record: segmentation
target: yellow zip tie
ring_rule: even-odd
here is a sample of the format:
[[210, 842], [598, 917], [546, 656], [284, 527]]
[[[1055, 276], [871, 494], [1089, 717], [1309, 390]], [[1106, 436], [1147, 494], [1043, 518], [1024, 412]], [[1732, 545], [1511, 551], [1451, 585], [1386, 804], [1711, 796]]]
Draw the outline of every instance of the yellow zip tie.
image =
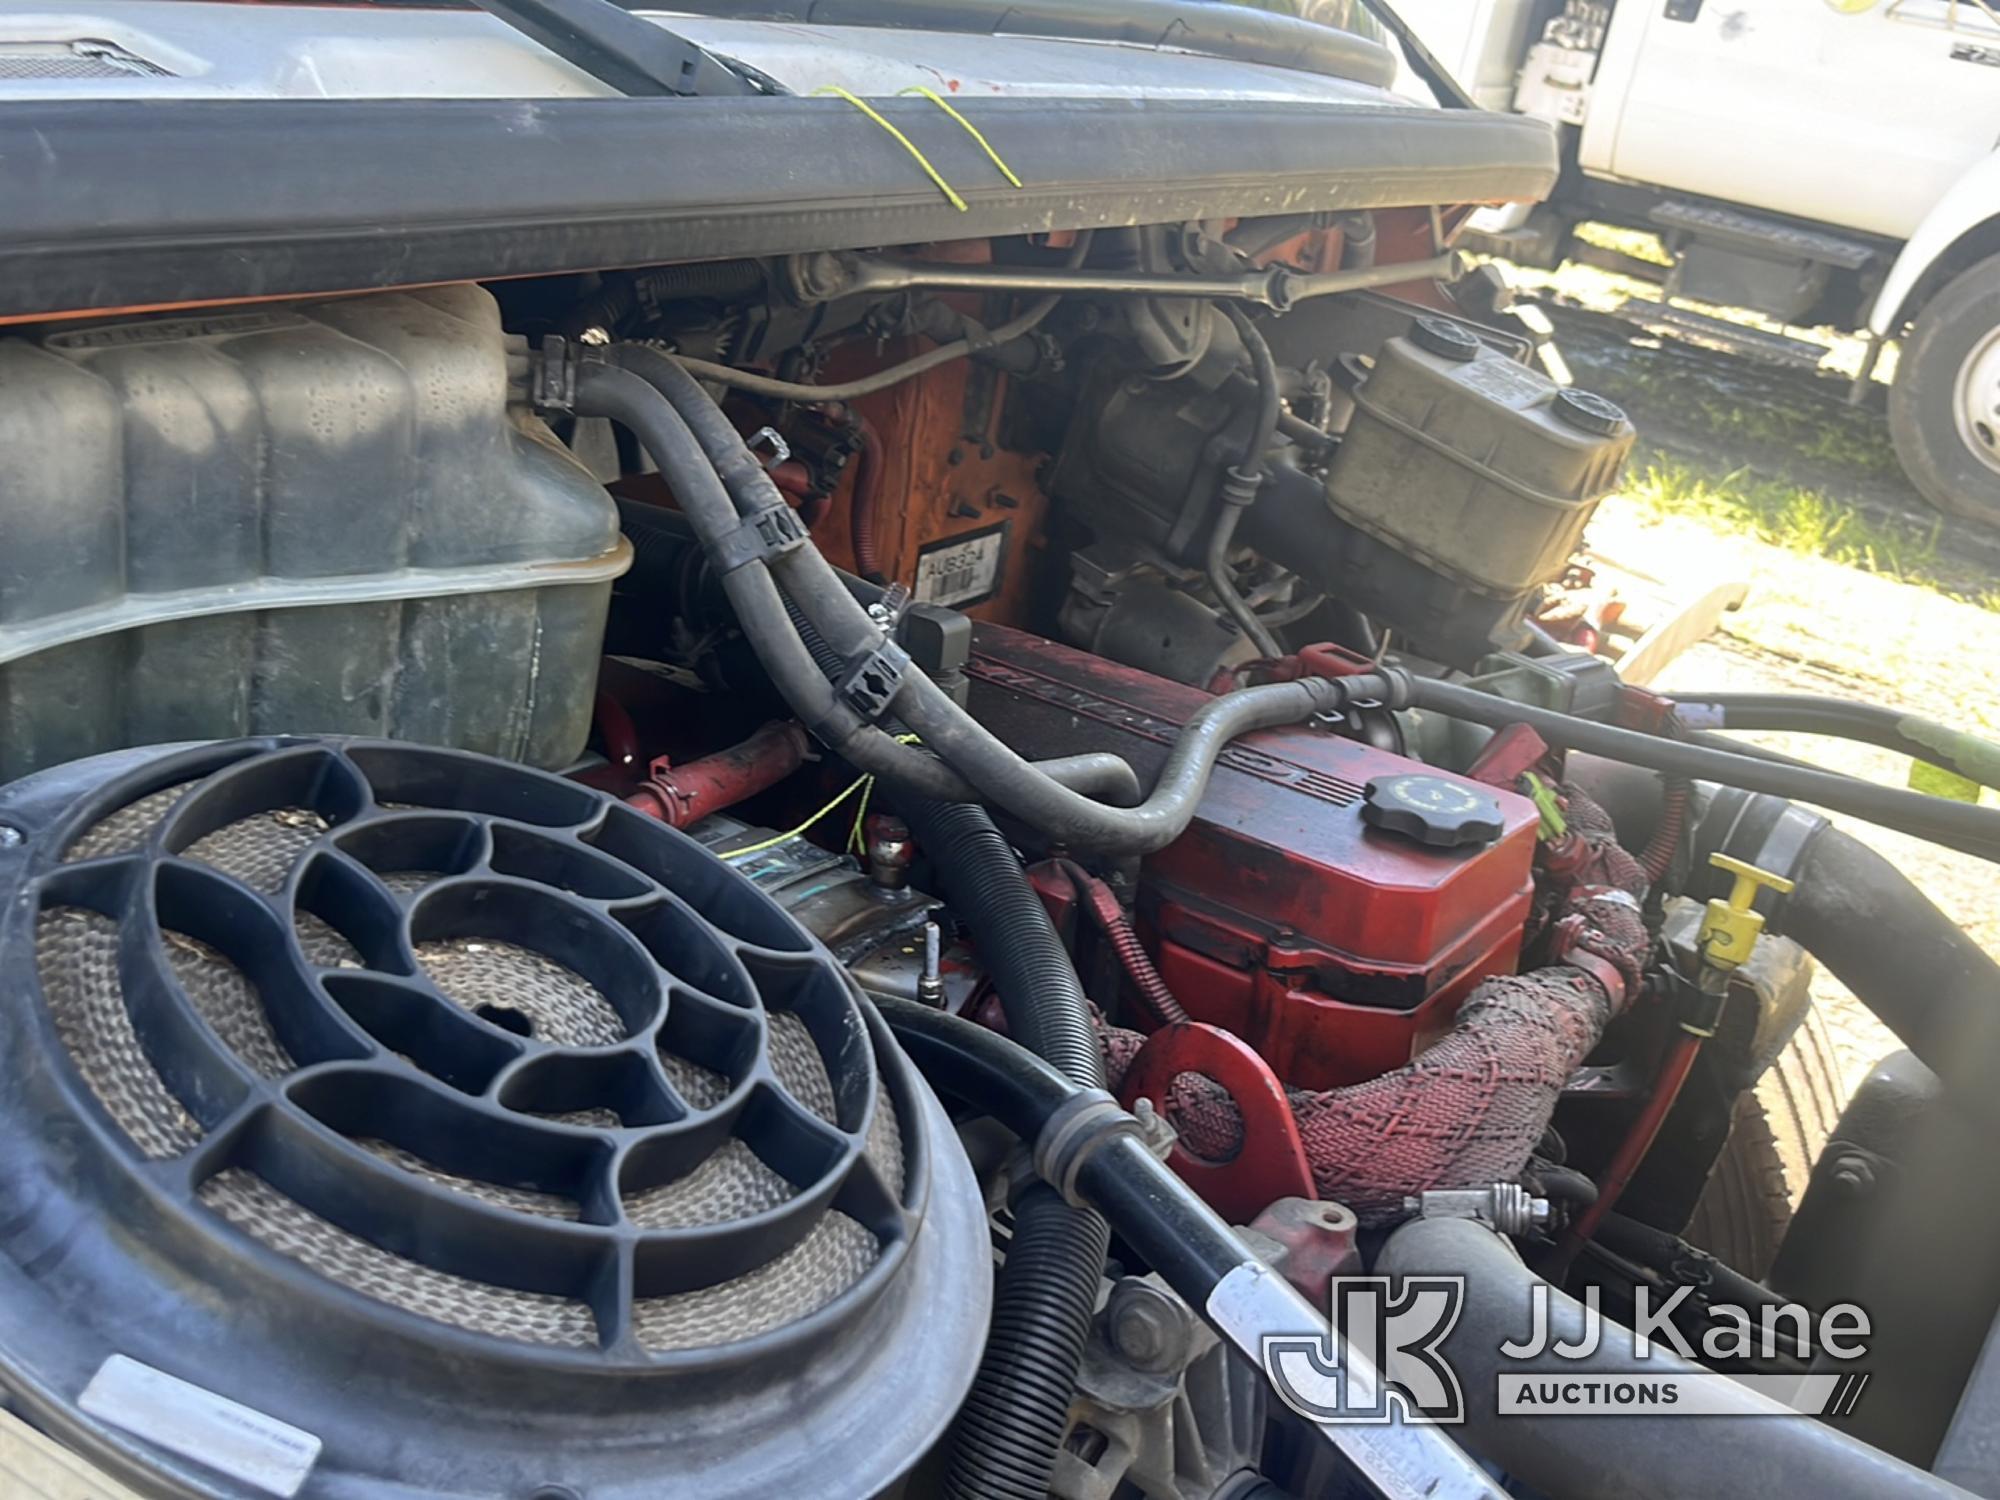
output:
[[769, 850], [804, 834], [832, 813], [855, 792], [867, 786], [874, 778], [870, 775], [864, 775], [849, 785], [824, 806], [795, 828], [755, 844], [727, 852], [720, 857], [726, 860], [734, 860]]
[[1008, 181], [1017, 188], [1023, 187], [1023, 183], [990, 143], [980, 130], [943, 97], [926, 86], [914, 85], [899, 91], [900, 95], [916, 94], [928, 99], [960, 125], [976, 142]]
[[958, 211], [968, 212], [968, 206], [925, 155], [900, 129], [865, 101], [843, 88], [831, 85], [824, 85], [814, 90], [814, 95], [830, 95], [844, 99], [899, 142]]

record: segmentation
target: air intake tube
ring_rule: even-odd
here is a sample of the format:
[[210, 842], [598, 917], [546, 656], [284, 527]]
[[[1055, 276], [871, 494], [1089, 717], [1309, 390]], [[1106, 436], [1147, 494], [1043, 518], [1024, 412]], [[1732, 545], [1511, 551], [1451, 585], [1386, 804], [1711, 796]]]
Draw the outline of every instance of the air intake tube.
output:
[[2000, 965], [1890, 862], [1819, 815], [1778, 798], [1724, 790], [1714, 793], [1696, 834], [1696, 894], [1714, 894], [1700, 883], [1716, 877], [1706, 867], [1710, 852], [1723, 852], [1793, 879], [1790, 895], [1762, 897], [1770, 930], [1794, 939], [1832, 972], [1941, 1079], [1952, 1096], [1974, 1109], [2000, 1115], [1992, 1080], [2000, 1074]]
[[1599, 1346], [1589, 1355], [1510, 1358], [1499, 1353], [1503, 1342], [1528, 1340], [1534, 1327], [1534, 1298], [1546, 1295], [1549, 1340], [1576, 1342], [1584, 1335], [1585, 1306], [1542, 1282], [1500, 1237], [1472, 1220], [1415, 1219], [1392, 1233], [1372, 1268], [1378, 1275], [1463, 1277], [1467, 1288], [1462, 1311], [1440, 1347], [1465, 1396], [1466, 1423], [1453, 1429], [1473, 1452], [1552, 1500], [1592, 1500], [1612, 1494], [1632, 1500], [1712, 1500], [1716, 1496], [1798, 1494], [1820, 1500], [1966, 1500], [1964, 1491], [1818, 1421], [1795, 1415], [1747, 1387], [1718, 1383], [1731, 1414], [1717, 1417], [1497, 1413], [1499, 1377], [1532, 1374], [1555, 1384], [1616, 1376], [1626, 1379], [1696, 1374], [1699, 1368], [1662, 1350], [1658, 1342], [1643, 1360], [1636, 1352], [1632, 1330], [1603, 1318]]

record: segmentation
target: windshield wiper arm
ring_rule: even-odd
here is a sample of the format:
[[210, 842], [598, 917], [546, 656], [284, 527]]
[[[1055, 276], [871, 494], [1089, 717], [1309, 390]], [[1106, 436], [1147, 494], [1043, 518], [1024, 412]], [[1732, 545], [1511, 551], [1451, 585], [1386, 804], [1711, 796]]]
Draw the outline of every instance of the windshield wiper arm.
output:
[[634, 97], [740, 96], [759, 92], [753, 83], [689, 40], [605, 0], [475, 0], [480, 7], [555, 54], [624, 95]]

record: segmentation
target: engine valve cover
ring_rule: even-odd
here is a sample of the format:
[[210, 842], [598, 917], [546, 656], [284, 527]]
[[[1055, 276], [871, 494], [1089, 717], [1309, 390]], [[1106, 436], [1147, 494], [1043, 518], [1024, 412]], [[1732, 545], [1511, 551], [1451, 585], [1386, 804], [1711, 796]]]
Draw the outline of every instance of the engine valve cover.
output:
[[[1153, 929], [1160, 972], [1192, 1016], [1247, 1039], [1290, 1086], [1327, 1089], [1397, 1068], [1448, 1023], [1459, 1001], [1479, 979], [1514, 968], [1530, 903], [1537, 814], [1529, 801], [1309, 726], [1244, 735], [1224, 752], [1188, 833], [1143, 863], [1138, 914]], [[970, 705], [973, 713], [1022, 754], [1035, 759], [1097, 749], [1121, 753], [1149, 785], [1187, 718], [1213, 699], [1206, 693], [1007, 628], [976, 626]], [[1371, 827], [1363, 814], [1367, 786], [1414, 774], [1458, 792], [1492, 819], [1491, 836], [1456, 847], [1431, 847], [1395, 829]]]

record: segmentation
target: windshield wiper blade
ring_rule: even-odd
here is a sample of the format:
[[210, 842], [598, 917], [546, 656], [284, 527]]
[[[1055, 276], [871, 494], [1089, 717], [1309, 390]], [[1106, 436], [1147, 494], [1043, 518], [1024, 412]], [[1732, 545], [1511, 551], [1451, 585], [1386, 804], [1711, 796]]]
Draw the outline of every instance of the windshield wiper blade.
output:
[[605, 0], [475, 0], [480, 7], [555, 54], [624, 95], [635, 97], [741, 96], [759, 92], [755, 84], [689, 40]]

